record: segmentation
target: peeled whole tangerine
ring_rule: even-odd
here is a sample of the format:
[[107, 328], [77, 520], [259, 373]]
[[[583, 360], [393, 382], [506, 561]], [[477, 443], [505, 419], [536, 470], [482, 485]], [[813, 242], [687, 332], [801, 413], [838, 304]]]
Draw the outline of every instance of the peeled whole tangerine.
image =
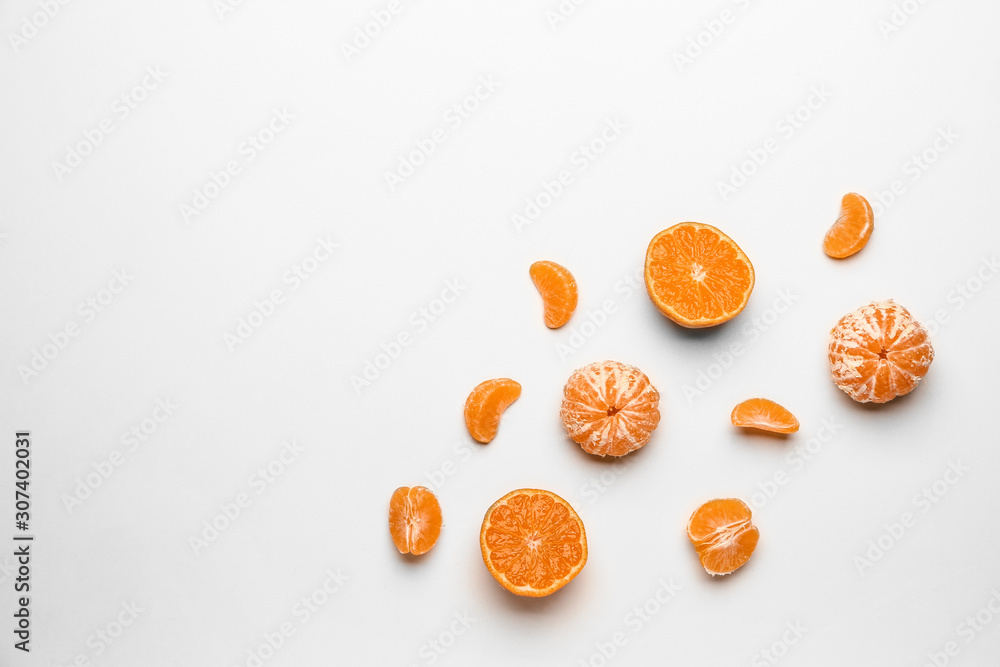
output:
[[866, 305], [844, 316], [831, 330], [828, 354], [832, 377], [838, 387], [858, 402], [884, 403], [913, 391], [927, 372], [934, 357], [934, 352], [927, 330], [903, 307], [891, 300]]
[[645, 445], [660, 421], [659, 394], [646, 375], [637, 368], [614, 361], [591, 364], [575, 371], [566, 383], [560, 414], [566, 433], [588, 453], [600, 456], [622, 456]]

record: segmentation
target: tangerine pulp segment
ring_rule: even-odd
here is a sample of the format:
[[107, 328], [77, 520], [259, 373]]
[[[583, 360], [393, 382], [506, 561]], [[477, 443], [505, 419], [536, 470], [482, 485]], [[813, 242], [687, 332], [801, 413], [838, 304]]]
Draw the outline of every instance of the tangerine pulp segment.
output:
[[571, 317], [577, 306], [578, 300], [578, 287], [575, 279], [568, 269], [552, 261], [537, 261], [531, 265], [529, 272], [534, 285], [542, 297], [544, 310], [544, 321], [547, 327], [555, 329], [565, 325]]
[[401, 554], [422, 555], [431, 549], [438, 539], [442, 524], [441, 507], [435, 495], [428, 489], [422, 486], [398, 488], [391, 496], [389, 508], [389, 529], [394, 543]]
[[873, 230], [874, 222], [874, 214], [868, 201], [861, 195], [851, 192], [843, 196], [839, 217], [825, 235], [823, 246], [825, 253], [832, 258], [843, 259], [860, 251], [868, 242]]
[[465, 404], [464, 413], [467, 428], [471, 436], [477, 441], [485, 444], [491, 442], [497, 434], [501, 417], [508, 406], [520, 397], [521, 391], [521, 384], [509, 378], [500, 378], [485, 381], [481, 383], [470, 393]]
[[799, 428], [799, 423], [796, 417], [788, 410], [779, 404], [771, 400], [763, 398], [751, 398], [736, 405], [731, 414], [731, 421], [735, 426], [755, 429], [784, 434], [795, 433]]
[[713, 576], [730, 574], [746, 563], [754, 552], [759, 539], [759, 531], [751, 522], [751, 510], [741, 499], [729, 498], [708, 501], [695, 510], [689, 521], [687, 530], [688, 536], [694, 547], [705, 570]]

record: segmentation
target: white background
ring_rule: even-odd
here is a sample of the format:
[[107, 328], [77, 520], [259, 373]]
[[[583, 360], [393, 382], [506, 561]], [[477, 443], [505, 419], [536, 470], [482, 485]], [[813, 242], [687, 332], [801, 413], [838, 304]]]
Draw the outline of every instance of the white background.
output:
[[[341, 49], [384, 3], [250, 0], [224, 13], [207, 0], [154, 3], [70, 2], [45, 21], [35, 0], [0, 6], [0, 353], [1, 435], [12, 451], [15, 429], [32, 430], [33, 653], [12, 650], [13, 558], [1, 556], [3, 665], [252, 665], [264, 638], [288, 622], [294, 632], [265, 665], [753, 665], [773, 643], [783, 665], [923, 665], [953, 641], [952, 665], [994, 665], [1000, 653], [1000, 616], [971, 633], [963, 624], [1000, 594], [996, 420], [998, 282], [988, 261], [1000, 247], [996, 215], [1000, 6], [985, 0], [909, 5], [885, 35], [891, 1], [692, 3], [590, 0], [553, 28], [545, 14], [556, 2], [405, 1], [389, 25], [349, 61]], [[738, 241], [757, 267], [756, 291], [737, 321], [708, 331], [685, 331], [663, 318], [629, 281], [655, 232], [684, 219], [716, 224]], [[588, 528], [590, 562], [569, 587], [544, 600], [519, 599], [498, 588], [482, 564], [477, 539], [483, 512], [500, 495], [526, 485], [550, 489], [573, 503]], [[933, 328], [936, 359], [924, 383], [909, 397], [875, 408], [855, 404], [829, 381], [825, 347], [829, 329], [846, 311], [892, 297]], [[662, 426], [624, 470], [586, 455], [563, 435], [557, 414], [563, 382], [575, 368], [607, 357], [642, 367], [662, 393]], [[701, 570], [684, 531], [697, 504], [719, 495], [753, 499], [761, 545], [735, 576], [712, 580]], [[419, 561], [397, 555], [385, 526], [392, 489], [435, 481], [446, 522], [438, 545]], [[897, 197], [879, 208], [873, 239], [859, 256], [840, 263], [823, 256], [821, 241], [848, 190], [885, 202], [896, 180]], [[507, 375], [524, 386], [490, 446], [472, 443], [461, 420], [465, 396], [481, 380]], [[566, 329], [547, 331], [527, 267], [538, 258], [559, 261], [576, 273], [581, 305]], [[200, 213], [185, 221], [180, 209], [268, 122], [276, 108], [295, 117]], [[735, 402], [759, 394], [792, 408], [803, 428], [785, 440], [736, 432], [727, 418]], [[517, 230], [511, 218], [563, 168], [573, 181], [529, 226]], [[446, 141], [392, 192], [384, 176], [439, 126]], [[251, 500], [235, 521], [196, 555], [190, 541], [241, 492]], [[297, 290], [282, 278], [327, 236], [340, 246]], [[224, 339], [275, 288], [286, 298], [239, 346]], [[729, 197], [717, 187], [771, 137], [778, 149]], [[360, 392], [350, 381], [402, 332], [412, 341]], [[134, 278], [90, 322], [78, 309], [124, 268]], [[107, 117], [114, 129], [67, 175], [54, 167]], [[444, 115], [476, 90], [479, 77], [493, 77], [499, 86], [456, 128]], [[121, 438], [153, 416], [157, 398], [180, 406], [134, 451]], [[626, 127], [583, 172], [577, 155], [610, 118]], [[167, 75], [125, 119], [113, 105], [142, 81], [148, 66]], [[81, 329], [35, 376], [19, 371], [71, 322]], [[304, 624], [295, 604], [321, 590], [329, 571], [347, 579]], [[13, 453], [2, 457], [3, 541], [13, 533]], [[70, 510], [66, 499], [117, 451], [122, 464]], [[303, 450], [266, 486], [254, 472], [278, 458], [287, 439]], [[143, 610], [109, 646], [93, 633], [111, 631], [124, 602]], [[433, 322], [421, 323], [450, 279], [462, 290]], [[683, 67], [675, 59], [700, 34], [704, 49]], [[680, 588], [666, 605], [654, 601], [662, 579]], [[587, 318], [608, 299], [615, 311], [594, 328]], [[618, 631], [625, 640], [608, 662], [599, 651]], [[704, 28], [726, 9], [731, 20], [715, 38]], [[888, 550], [869, 566], [858, 563], [879, 539]], [[806, 628], [794, 645], [780, 644], [788, 623]], [[898, 538], [886, 533], [908, 511], [915, 518]], [[952, 465], [968, 468], [953, 484], [941, 480]], [[789, 134], [784, 118], [798, 109], [803, 122]], [[914, 499], [938, 480], [935, 503]], [[804, 110], [815, 86], [831, 96]], [[633, 607], [656, 610], [639, 624]], [[933, 164], [913, 166], [925, 149]]]

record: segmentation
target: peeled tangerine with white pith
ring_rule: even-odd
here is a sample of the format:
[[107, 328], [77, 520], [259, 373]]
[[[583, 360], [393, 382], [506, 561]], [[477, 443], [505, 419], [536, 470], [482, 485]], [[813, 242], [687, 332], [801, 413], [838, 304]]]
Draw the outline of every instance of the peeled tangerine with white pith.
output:
[[858, 402], [884, 403], [913, 391], [926, 374], [934, 357], [934, 351], [927, 331], [905, 308], [890, 299], [864, 306], [844, 316], [832, 329], [828, 352], [832, 376], [838, 387]]

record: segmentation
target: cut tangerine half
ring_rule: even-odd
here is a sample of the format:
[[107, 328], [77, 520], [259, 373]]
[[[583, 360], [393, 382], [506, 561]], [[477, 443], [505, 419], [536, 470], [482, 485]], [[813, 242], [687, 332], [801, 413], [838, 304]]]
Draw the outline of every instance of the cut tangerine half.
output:
[[763, 398], [754, 398], [743, 401], [735, 406], [731, 414], [731, 420], [734, 426], [752, 428], [776, 433], [789, 434], [798, 431], [799, 423], [796, 417], [788, 410], [776, 402]]
[[505, 589], [519, 596], [542, 597], [555, 592], [571, 581], [583, 569], [588, 555], [587, 542], [583, 522], [569, 503], [554, 493], [537, 489], [518, 489], [507, 494], [495, 502], [487, 511], [481, 529], [480, 544], [485, 565], [496, 581]]
[[843, 196], [841, 205], [840, 214], [833, 226], [829, 229], [824, 239], [824, 251], [828, 256], [839, 259], [845, 258], [859, 252], [867, 243], [872, 233], [874, 224], [874, 215], [870, 204], [863, 196], [852, 192]]
[[694, 546], [704, 569], [713, 576], [730, 574], [746, 563], [754, 552], [759, 538], [759, 531], [751, 522], [751, 510], [742, 500], [732, 498], [712, 500], [703, 504], [692, 514], [687, 528], [688, 536]]
[[544, 315], [544, 320], [547, 327], [554, 329], [561, 327], [568, 322], [577, 306], [578, 300], [578, 290], [576, 280], [568, 269], [552, 261], [539, 261], [532, 264], [529, 271], [532, 281], [543, 299]]
[[479, 384], [469, 395], [465, 405], [464, 414], [467, 428], [471, 436], [477, 441], [485, 444], [490, 442], [497, 434], [501, 417], [509, 405], [519, 398], [521, 391], [521, 384], [509, 378], [500, 378], [485, 381]]
[[748, 302], [755, 280], [754, 269], [748, 257], [733, 240], [714, 226], [695, 222], [683, 222], [658, 233], [648, 245], [645, 262], [645, 283], [651, 300], [661, 313], [681, 326], [695, 328], [714, 326], [730, 320], [742, 311]]
[[660, 419], [658, 392], [644, 373], [637, 368], [614, 361], [606, 361], [589, 365], [574, 372], [566, 383], [560, 415], [567, 434], [588, 453], [601, 456], [622, 456], [647, 444]]
[[396, 548], [403, 554], [423, 555], [433, 547], [439, 536], [442, 523], [441, 507], [435, 495], [428, 489], [422, 486], [397, 488], [391, 497], [389, 508], [389, 530]]
[[838, 387], [858, 402], [884, 403], [913, 390], [928, 371], [934, 355], [928, 332], [905, 308], [890, 299], [864, 306], [843, 317], [832, 330], [828, 353], [832, 376]]

